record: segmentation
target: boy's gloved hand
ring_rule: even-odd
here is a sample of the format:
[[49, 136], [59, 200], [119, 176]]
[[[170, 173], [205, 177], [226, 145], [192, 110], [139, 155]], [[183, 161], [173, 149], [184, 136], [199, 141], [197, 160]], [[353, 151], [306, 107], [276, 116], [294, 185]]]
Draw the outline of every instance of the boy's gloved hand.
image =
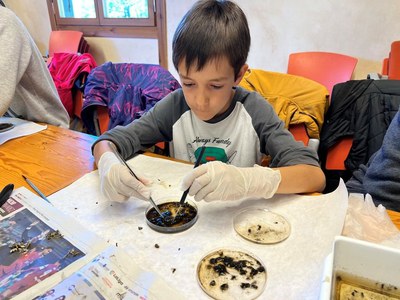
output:
[[100, 180], [100, 187], [102, 194], [112, 201], [122, 202], [127, 200], [131, 196], [141, 199], [146, 200], [150, 197], [150, 191], [146, 185], [150, 184], [151, 180], [137, 175], [141, 181], [136, 180], [130, 173], [127, 167], [121, 164], [121, 163], [114, 153], [110, 152], [105, 152], [100, 158], [98, 165]]
[[208, 202], [218, 200], [236, 200], [251, 197], [256, 197], [268, 199], [274, 195], [280, 183], [281, 179], [280, 171], [256, 165], [249, 168], [240, 168], [217, 161], [204, 164], [194, 169], [187, 175], [184, 178], [181, 185], [181, 189], [185, 190], [190, 187], [189, 191], [189, 195], [194, 196], [195, 200], [199, 201], [203, 199]]

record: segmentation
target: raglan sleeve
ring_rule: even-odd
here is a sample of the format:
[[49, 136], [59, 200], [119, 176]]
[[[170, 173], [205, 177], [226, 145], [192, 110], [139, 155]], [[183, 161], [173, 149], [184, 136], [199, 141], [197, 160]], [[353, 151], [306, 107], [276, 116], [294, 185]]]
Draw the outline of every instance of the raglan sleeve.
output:
[[315, 150], [305, 146], [302, 142], [296, 141], [293, 136], [285, 127], [284, 123], [275, 112], [273, 108], [266, 100], [256, 102], [252, 105], [253, 125], [259, 137], [260, 141], [261, 152], [271, 157], [270, 167], [276, 167], [289, 166], [303, 164], [319, 166], [318, 156]]

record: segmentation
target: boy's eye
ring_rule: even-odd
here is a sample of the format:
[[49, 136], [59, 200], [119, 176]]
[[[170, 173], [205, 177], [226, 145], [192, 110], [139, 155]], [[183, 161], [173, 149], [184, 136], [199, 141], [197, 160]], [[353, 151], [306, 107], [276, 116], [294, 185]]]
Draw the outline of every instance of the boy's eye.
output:
[[224, 87], [220, 85], [219, 85], [212, 85], [210, 86], [214, 89], [220, 89]]
[[186, 87], [191, 87], [195, 85], [192, 83], [184, 83], [182, 84]]

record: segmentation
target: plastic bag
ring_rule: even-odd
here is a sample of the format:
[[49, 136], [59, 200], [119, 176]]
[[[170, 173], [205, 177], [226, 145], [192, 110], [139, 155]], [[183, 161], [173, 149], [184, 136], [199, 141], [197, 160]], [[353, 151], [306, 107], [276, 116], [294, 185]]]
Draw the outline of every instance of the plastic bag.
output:
[[385, 207], [380, 204], [376, 207], [370, 195], [368, 193], [365, 197], [361, 194], [350, 194], [349, 197], [348, 208], [343, 230], [342, 235], [349, 237], [381, 244], [389, 245], [393, 247], [400, 248], [400, 231], [392, 222], [387, 212]]

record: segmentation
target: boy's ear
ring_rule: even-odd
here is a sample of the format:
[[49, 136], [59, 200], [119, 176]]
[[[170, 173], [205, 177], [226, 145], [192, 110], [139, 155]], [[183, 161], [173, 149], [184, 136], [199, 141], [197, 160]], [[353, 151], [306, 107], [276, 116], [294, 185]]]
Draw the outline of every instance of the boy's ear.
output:
[[248, 64], [244, 64], [241, 68], [239, 72], [235, 81], [235, 86], [237, 86], [240, 82], [245, 74], [249, 67]]

